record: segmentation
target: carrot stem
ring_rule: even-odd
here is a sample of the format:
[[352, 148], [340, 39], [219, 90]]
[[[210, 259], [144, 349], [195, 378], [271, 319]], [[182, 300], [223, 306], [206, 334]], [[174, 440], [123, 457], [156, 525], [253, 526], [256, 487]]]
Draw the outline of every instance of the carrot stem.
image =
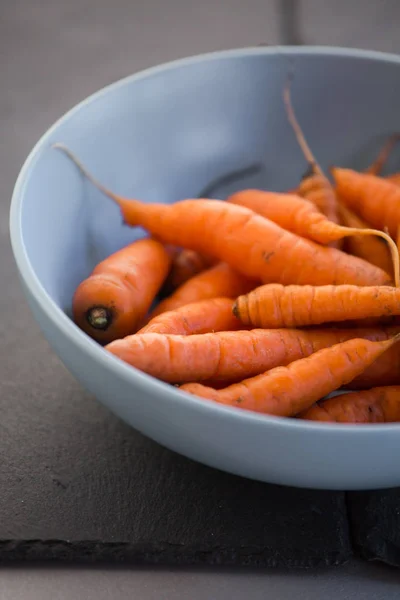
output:
[[380, 175], [380, 174], [396, 144], [400, 141], [400, 133], [395, 133], [388, 138], [386, 142], [383, 146], [376, 159], [364, 172], [370, 174], [376, 175]]
[[348, 232], [346, 235], [355, 235], [359, 236], [372, 235], [382, 238], [388, 244], [393, 264], [393, 271], [394, 277], [395, 287], [400, 287], [400, 265], [399, 248], [394, 241], [387, 232], [381, 232], [377, 230], [373, 229], [360, 229], [346, 228]]
[[57, 149], [61, 151], [68, 156], [68, 157], [76, 166], [84, 177], [88, 179], [96, 188], [113, 201], [119, 206], [121, 206], [121, 198], [106, 187], [91, 174], [73, 152], [66, 146], [62, 143], [58, 142], [52, 145], [52, 148]]
[[[298, 188], [298, 194], [314, 203], [321, 212], [327, 216], [329, 220], [339, 224], [336, 194], [328, 178], [324, 173], [317, 161], [310, 147], [307, 142], [294, 111], [291, 99], [290, 90], [291, 78], [289, 78], [283, 92], [283, 98], [286, 110], [288, 120], [292, 127], [298, 143], [303, 154], [310, 167], [303, 176], [302, 180]], [[340, 246], [340, 238], [330, 245], [339, 248]]]
[[294, 131], [300, 147], [310, 167], [303, 176], [304, 179], [308, 178], [312, 173], [325, 176], [321, 168], [317, 162], [306, 140], [302, 130], [296, 118], [292, 104], [290, 92], [291, 78], [289, 78], [284, 88], [283, 97], [288, 119]]

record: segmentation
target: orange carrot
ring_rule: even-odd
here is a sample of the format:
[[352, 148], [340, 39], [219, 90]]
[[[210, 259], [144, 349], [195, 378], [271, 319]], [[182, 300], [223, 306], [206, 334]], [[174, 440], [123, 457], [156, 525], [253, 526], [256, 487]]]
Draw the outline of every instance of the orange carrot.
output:
[[351, 257], [333, 248], [324, 247], [286, 231], [270, 221], [243, 207], [217, 200], [184, 200], [171, 205], [163, 204], [148, 204], [135, 200], [130, 200], [119, 197], [94, 180], [68, 149], [58, 143], [56, 147], [62, 149], [76, 163], [79, 168], [96, 186], [119, 206], [126, 223], [132, 226], [141, 226], [148, 230], [152, 235], [165, 243], [210, 254], [232, 266], [236, 270], [251, 279], [267, 282], [276, 281], [283, 283], [308, 283], [316, 285], [350, 283], [357, 285], [376, 285], [389, 283], [389, 278], [382, 270], [355, 257]]
[[308, 356], [321, 349], [359, 336], [374, 340], [386, 340], [399, 329], [374, 329], [360, 330], [336, 330], [332, 329], [303, 331], [294, 329], [259, 330], [209, 333], [185, 336], [156, 333], [139, 333], [113, 342], [106, 346], [107, 350], [130, 365], [162, 380], [173, 383], [181, 382], [204, 381], [223, 382], [228, 383], [257, 375], [275, 367], [288, 364], [294, 361]]
[[309, 164], [309, 168], [299, 186], [297, 192], [300, 196], [315, 204], [320, 211], [330, 220], [339, 224], [339, 218], [337, 210], [336, 194], [330, 182], [323, 172], [316, 160], [304, 136], [293, 109], [290, 94], [290, 85], [288, 84], [284, 90], [284, 100], [287, 116], [295, 134], [296, 138], [305, 158]]
[[176, 289], [174, 293], [159, 303], [152, 312], [149, 318], [151, 319], [168, 311], [174, 310], [187, 304], [203, 300], [221, 297], [233, 298], [242, 293], [246, 293], [256, 287], [257, 283], [247, 278], [233, 270], [230, 266], [225, 263], [219, 263], [214, 266], [204, 271], [193, 277]]
[[226, 298], [213, 298], [189, 304], [186, 304], [172, 311], [165, 312], [155, 317], [146, 325], [138, 331], [138, 334], [149, 333], [158, 333], [180, 335], [188, 335], [219, 331], [230, 331], [239, 329], [243, 329], [243, 324], [233, 315], [232, 310], [233, 300]]
[[[377, 386], [386, 385], [395, 385], [400, 384], [400, 353], [397, 345], [390, 348], [371, 365], [360, 375], [350, 382], [351, 389], [366, 389]], [[399, 333], [400, 333], [400, 327], [371, 327], [367, 328], [347, 329], [310, 329], [306, 330], [309, 337], [309, 343], [313, 345], [315, 351], [327, 346], [342, 342], [356, 337], [363, 338], [373, 341], [379, 341], [386, 340]]]
[[[368, 236], [368, 242], [372, 239], [372, 250], [376, 250], [377, 245], [388, 261], [383, 262], [386, 272], [390, 273], [394, 271], [396, 279], [396, 285], [399, 285], [399, 251], [390, 236], [384, 232], [357, 225], [344, 227], [330, 220], [316, 208], [314, 204], [296, 195], [271, 192], [251, 189], [238, 192], [229, 197], [227, 201], [249, 208], [258, 214], [273, 221], [283, 228], [296, 234], [313, 240], [322, 244], [328, 244], [334, 241], [356, 235], [358, 239]], [[375, 240], [379, 237], [389, 244], [391, 254], [387, 257], [388, 247], [380, 240]]]
[[400, 188], [394, 183], [374, 175], [359, 173], [350, 169], [337, 168], [333, 168], [332, 171], [336, 184], [337, 194], [346, 205], [374, 227], [383, 230], [387, 227], [391, 236], [395, 238], [397, 231], [397, 227], [400, 222]]
[[[351, 254], [359, 257], [373, 264], [388, 273], [393, 273], [393, 266], [396, 274], [397, 267], [393, 265], [393, 260], [391, 257], [391, 253], [385, 241], [376, 237], [363, 235], [365, 236], [358, 236], [348, 237], [345, 242], [345, 250]], [[369, 230], [369, 225], [344, 205], [339, 202], [338, 206], [341, 222], [347, 227], [352, 228]]]
[[164, 287], [170, 292], [174, 290], [194, 276], [212, 266], [216, 261], [214, 258], [207, 255], [201, 254], [192, 250], [183, 249], [173, 257], [170, 271]]
[[372, 317], [385, 317], [395, 315], [400, 315], [400, 289], [387, 286], [360, 287], [348, 285], [332, 286], [283, 286], [279, 284], [268, 284], [255, 289], [248, 294], [239, 297], [234, 304], [233, 312], [245, 325], [264, 328], [297, 327], [357, 319], [366, 319]]
[[373, 163], [365, 170], [365, 173], [376, 175], [380, 175], [385, 165], [388, 160], [390, 155], [394, 148], [400, 140], [400, 133], [395, 133], [388, 138], [384, 144], [377, 157]]
[[299, 415], [299, 418], [308, 420], [319, 421], [345, 423], [373, 423], [396, 422], [400, 422], [400, 386], [383, 386], [367, 390], [339, 395], [317, 403], [310, 408]]
[[[284, 329], [209, 333], [198, 335], [181, 336], [152, 333], [132, 335], [108, 345], [106, 349], [132, 366], [162, 380], [173, 383], [199, 381], [208, 381], [214, 385], [224, 385], [257, 375], [275, 367], [287, 364], [310, 355], [321, 349], [355, 338], [363, 338], [373, 341], [386, 340], [400, 332], [400, 328], [390, 328], [376, 327], [360, 329], [319, 329], [315, 328], [306, 330]], [[351, 387], [355, 389], [363, 389], [386, 383], [390, 385], [400, 384], [400, 353], [396, 347], [392, 347], [378, 359], [360, 376], [351, 382]]]
[[221, 390], [215, 390], [198, 383], [185, 384], [180, 387], [183, 391], [227, 405], [277, 416], [291, 417], [307, 409], [320, 399], [350, 382], [361, 373], [400, 338], [399, 334], [390, 340], [375, 342], [363, 339], [354, 339], [323, 349], [308, 357], [296, 361], [287, 366], [279, 367]]
[[391, 348], [372, 365], [363, 373], [352, 381], [349, 387], [353, 390], [358, 390], [369, 389], [376, 386], [393, 385], [400, 385], [400, 352], [395, 346]]
[[98, 342], [106, 343], [134, 332], [140, 324], [152, 303], [167, 275], [170, 266], [171, 258], [164, 246], [157, 241], [150, 239], [142, 239], [133, 243], [113, 254], [97, 265], [89, 277], [82, 282], [76, 290], [73, 299], [73, 316], [77, 325]]

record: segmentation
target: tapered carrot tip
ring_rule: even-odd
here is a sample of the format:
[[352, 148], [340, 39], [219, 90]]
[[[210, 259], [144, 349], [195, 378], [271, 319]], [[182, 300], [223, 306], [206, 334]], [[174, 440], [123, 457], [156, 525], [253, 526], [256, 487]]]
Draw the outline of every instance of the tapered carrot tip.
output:
[[181, 386], [180, 387], [181, 390], [193, 395], [199, 397], [212, 400], [217, 401], [219, 400], [219, 396], [218, 391], [210, 387], [197, 383], [188, 383]]
[[125, 209], [131, 205], [133, 206], [134, 200], [124, 198], [116, 194], [107, 188], [95, 178], [69, 148], [60, 142], [53, 143], [51, 147], [64, 153], [75, 165], [83, 176], [89, 180], [98, 190], [114, 202], [120, 209], [125, 222]]
[[95, 329], [104, 331], [111, 325], [112, 321], [112, 315], [109, 310], [103, 307], [93, 307], [86, 312], [86, 318], [90, 326]]

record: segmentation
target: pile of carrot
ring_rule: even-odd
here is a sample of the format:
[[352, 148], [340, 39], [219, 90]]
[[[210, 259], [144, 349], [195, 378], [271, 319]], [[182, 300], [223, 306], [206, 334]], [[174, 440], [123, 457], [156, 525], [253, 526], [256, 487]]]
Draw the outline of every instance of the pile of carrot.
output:
[[283, 96], [285, 111], [308, 167], [296, 190], [281, 193], [255, 189], [239, 190], [224, 201], [207, 197], [179, 200], [170, 206], [121, 197], [100, 184], [66, 146], [54, 144], [74, 162], [84, 177], [117, 205], [127, 226], [145, 228], [147, 236], [128, 245], [101, 262], [77, 288], [72, 301], [74, 321], [85, 333], [104, 346], [105, 350], [131, 366], [195, 396], [224, 405], [281, 417], [315, 421], [350, 423], [400, 422], [400, 275], [399, 259], [400, 205], [400, 171], [390, 176], [381, 175], [387, 159], [400, 137], [392, 134], [374, 163], [361, 172], [335, 166], [328, 175], [320, 168], [296, 118], [287, 84]]

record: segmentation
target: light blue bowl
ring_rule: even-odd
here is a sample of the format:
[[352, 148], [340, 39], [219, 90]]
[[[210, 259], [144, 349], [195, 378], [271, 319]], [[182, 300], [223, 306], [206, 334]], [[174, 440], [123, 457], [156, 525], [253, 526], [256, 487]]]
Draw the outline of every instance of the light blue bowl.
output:
[[113, 357], [78, 329], [67, 316], [74, 289], [99, 261], [142, 233], [122, 226], [119, 210], [81, 177], [71, 161], [49, 146], [58, 140], [69, 146], [101, 181], [118, 193], [151, 201], [169, 202], [196, 195], [210, 180], [226, 172], [262, 160], [266, 165], [262, 183], [275, 190], [293, 187], [306, 167], [282, 108], [282, 90], [293, 59], [296, 77], [292, 90], [294, 106], [311, 145], [323, 165], [350, 164], [355, 154], [364, 167], [385, 135], [400, 130], [400, 57], [364, 51], [304, 47], [241, 49], [186, 59], [145, 71], [105, 88], [74, 108], [43, 136], [27, 159], [18, 178], [12, 200], [10, 225], [13, 250], [29, 305], [46, 338], [74, 376], [103, 403], [132, 426], [172, 450], [212, 466], [248, 477], [274, 483], [317, 488], [360, 489], [400, 485], [400, 425], [354, 426], [319, 424], [270, 417], [221, 406], [189, 396], [132, 368]]

